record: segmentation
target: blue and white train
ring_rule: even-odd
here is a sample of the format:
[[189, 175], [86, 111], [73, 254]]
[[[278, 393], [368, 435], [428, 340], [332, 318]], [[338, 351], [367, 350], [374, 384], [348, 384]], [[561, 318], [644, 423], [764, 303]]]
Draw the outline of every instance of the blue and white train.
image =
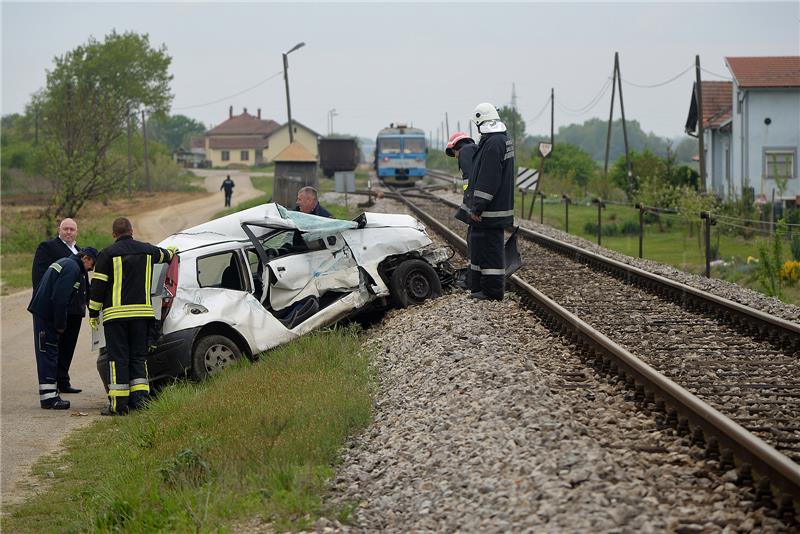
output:
[[416, 181], [426, 176], [427, 146], [424, 131], [417, 128], [410, 128], [403, 124], [390, 124], [389, 128], [383, 128], [378, 134], [376, 142], [374, 167], [378, 178], [391, 185], [414, 185]]

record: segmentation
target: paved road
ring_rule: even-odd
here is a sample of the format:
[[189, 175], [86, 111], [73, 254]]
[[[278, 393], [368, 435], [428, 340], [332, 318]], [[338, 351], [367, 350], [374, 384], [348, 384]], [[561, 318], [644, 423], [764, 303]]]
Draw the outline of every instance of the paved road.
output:
[[[0, 504], [20, 501], [27, 495], [30, 467], [41, 455], [59, 449], [61, 440], [72, 430], [99, 418], [99, 413], [105, 405], [106, 399], [95, 365], [96, 354], [90, 351], [90, 335], [88, 325], [84, 322], [70, 373], [73, 385], [84, 389], [82, 394], [64, 396], [72, 402], [72, 408], [64, 413], [39, 409], [36, 367], [33, 352], [32, 319], [26, 308], [30, 298], [30, 290], [24, 290], [0, 299], [0, 325], [3, 329], [0, 350]], [[226, 174], [230, 174], [236, 184], [233, 197], [234, 204], [257, 197], [261, 192], [254, 189], [247, 172], [200, 170], [195, 173], [204, 176], [206, 189], [213, 193], [204, 198], [131, 217], [135, 238], [155, 243], [179, 230], [207, 221], [216, 213], [224, 209], [224, 197], [219, 187]]]

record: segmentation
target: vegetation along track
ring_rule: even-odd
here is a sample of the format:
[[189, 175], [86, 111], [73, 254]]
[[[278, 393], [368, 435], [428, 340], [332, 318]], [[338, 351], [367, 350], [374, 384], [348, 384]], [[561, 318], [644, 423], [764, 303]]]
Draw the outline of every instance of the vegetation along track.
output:
[[[722, 465], [731, 463], [735, 454], [743, 481], [751, 478], [750, 467], [756, 467], [761, 501], [772, 504], [772, 488], [769, 481], [782, 491], [781, 505], [787, 515], [792, 515], [792, 502], [800, 497], [800, 325], [770, 316], [678, 284], [626, 270], [631, 266], [606, 264], [594, 259], [595, 255], [572, 246], [558, 247], [559, 253], [525, 238], [519, 244], [525, 263], [512, 282], [518, 289], [532, 291], [528, 298], [553, 326], [572, 338], [593, 363], [626, 379], [645, 406], [657, 408], [663, 421], [677, 426], [679, 431], [691, 433], [696, 442], [704, 442], [710, 455], [721, 455]], [[461, 236], [465, 226], [453, 218], [454, 204], [431, 196], [424, 200], [415, 191], [413, 200], [418, 214], [427, 220], [421, 211]], [[551, 307], [535, 295], [544, 295], [561, 306]], [[566, 318], [574, 314], [584, 325], [577, 327]], [[532, 237], [534, 232], [523, 232], [523, 237]]]

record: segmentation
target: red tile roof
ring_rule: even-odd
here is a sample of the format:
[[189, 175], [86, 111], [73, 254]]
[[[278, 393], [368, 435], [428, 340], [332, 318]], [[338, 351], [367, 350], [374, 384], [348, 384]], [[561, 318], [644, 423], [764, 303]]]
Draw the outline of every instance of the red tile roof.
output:
[[732, 82], [720, 81], [702, 81], [702, 86], [703, 108], [703, 128], [710, 128], [719, 127], [727, 121], [731, 119], [732, 105], [732, 94], [733, 86]]
[[203, 137], [195, 137], [191, 138], [191, 148], [205, 148], [205, 138]]
[[748, 88], [777, 87], [800, 87], [800, 56], [765, 56], [763, 57], [729, 57], [725, 58], [728, 67], [740, 87]]
[[209, 137], [209, 149], [263, 149], [267, 147], [269, 143], [267, 138], [260, 136], [243, 136], [239, 137]]
[[273, 120], [262, 120], [245, 112], [241, 114], [230, 118], [207, 132], [206, 136], [221, 135], [248, 135], [259, 134], [265, 137], [271, 134], [281, 126]]

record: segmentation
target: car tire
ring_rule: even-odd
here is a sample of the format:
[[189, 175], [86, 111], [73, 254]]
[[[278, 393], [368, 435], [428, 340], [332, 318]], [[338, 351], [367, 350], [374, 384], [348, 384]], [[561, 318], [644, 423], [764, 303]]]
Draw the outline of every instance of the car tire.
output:
[[423, 260], [417, 259], [411, 259], [403, 262], [395, 268], [391, 276], [390, 292], [396, 305], [400, 308], [404, 308], [410, 305], [419, 304], [428, 299], [440, 296], [442, 291], [441, 282], [436, 272], [430, 264]]
[[216, 373], [238, 361], [242, 356], [241, 349], [230, 339], [221, 335], [208, 335], [199, 339], [195, 345], [192, 355], [192, 377], [199, 381], [205, 379], [211, 375]]

